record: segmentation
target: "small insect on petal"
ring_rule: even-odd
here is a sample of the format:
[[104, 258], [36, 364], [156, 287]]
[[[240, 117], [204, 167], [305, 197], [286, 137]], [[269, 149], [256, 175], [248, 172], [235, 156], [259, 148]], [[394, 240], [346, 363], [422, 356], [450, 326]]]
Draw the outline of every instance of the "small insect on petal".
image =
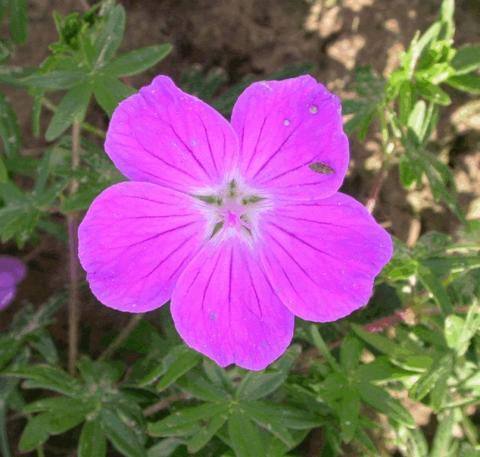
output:
[[329, 175], [334, 173], [336, 171], [335, 170], [326, 164], [322, 162], [314, 162], [310, 164], [309, 163], [309, 168], [316, 173], [325, 174]]

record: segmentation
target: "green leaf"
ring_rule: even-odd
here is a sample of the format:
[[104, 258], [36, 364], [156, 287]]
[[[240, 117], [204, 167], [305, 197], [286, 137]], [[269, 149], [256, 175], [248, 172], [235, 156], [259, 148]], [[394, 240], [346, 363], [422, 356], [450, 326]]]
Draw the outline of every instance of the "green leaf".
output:
[[6, 424], [7, 406], [6, 402], [2, 400], [0, 403], [0, 452], [3, 457], [12, 457], [10, 449], [9, 441], [7, 433]]
[[[147, 452], [139, 440], [136, 433], [132, 428], [132, 424], [127, 424], [119, 417], [115, 411], [105, 406], [101, 411], [100, 416], [101, 425], [104, 433], [117, 451], [128, 457], [147, 457]], [[133, 427], [138, 426], [135, 423]]]
[[196, 429], [200, 423], [213, 417], [227, 414], [228, 408], [228, 404], [217, 404], [208, 403], [183, 409], [177, 411], [163, 419], [159, 421], [148, 424], [148, 431], [151, 436], [175, 436], [185, 434], [185, 430]]
[[427, 151], [417, 151], [415, 158], [418, 165], [421, 166], [428, 179], [433, 195], [436, 200], [443, 200], [448, 206], [453, 213], [457, 216], [459, 220], [465, 223], [465, 217], [462, 210], [458, 202], [456, 186], [452, 170], [447, 165], [443, 163], [434, 155]]
[[430, 404], [434, 412], [438, 414], [442, 409], [447, 397], [448, 389], [449, 391], [448, 383], [451, 373], [450, 371], [447, 371], [444, 376], [442, 376], [438, 379], [430, 393]]
[[348, 379], [343, 374], [335, 372], [330, 372], [325, 378], [323, 382], [316, 388], [316, 396], [318, 400], [327, 404], [333, 408], [335, 402], [337, 402], [341, 397], [343, 389], [349, 384]]
[[448, 23], [453, 22], [453, 17], [455, 9], [455, 0], [442, 0], [440, 15], [441, 20]]
[[23, 412], [28, 413], [48, 412], [48, 413], [61, 415], [67, 413], [73, 416], [82, 416], [84, 417], [95, 408], [95, 403], [91, 401], [87, 401], [84, 399], [77, 399], [61, 396], [56, 397], [44, 398], [28, 404], [23, 407]]
[[50, 390], [69, 396], [76, 397], [81, 396], [82, 390], [78, 381], [59, 368], [47, 365], [32, 365], [24, 367], [12, 368], [1, 374], [3, 375], [13, 377], [26, 379], [29, 382], [25, 385], [30, 388], [42, 388]]
[[[54, 435], [61, 434], [75, 427], [82, 422], [89, 411], [87, 407], [80, 402], [76, 404], [72, 402], [71, 407], [68, 407], [67, 399], [63, 398], [57, 399], [45, 399], [43, 405], [47, 411], [41, 413], [30, 419], [22, 434], [19, 447], [24, 451], [28, 451], [33, 449], [47, 440], [50, 435]], [[38, 406], [41, 401], [31, 405], [29, 410], [33, 410]]]
[[160, 441], [148, 450], [148, 457], [169, 457], [173, 456], [176, 449], [183, 444], [184, 444], [182, 440], [175, 438], [168, 438]]
[[51, 151], [47, 150], [43, 155], [38, 165], [37, 170], [35, 184], [33, 191], [34, 196], [39, 196], [44, 192], [47, 180], [50, 173]]
[[335, 359], [331, 354], [324, 340], [323, 339], [317, 326], [313, 325], [310, 328], [310, 332], [315, 346], [323, 357], [325, 358], [330, 365], [334, 371], [341, 371], [339, 366]]
[[445, 323], [445, 338], [449, 347], [455, 350], [458, 356], [463, 356], [467, 351], [471, 340], [480, 328], [480, 309], [476, 306], [471, 306], [468, 312], [465, 320], [458, 316], [453, 315], [446, 318]]
[[131, 51], [115, 59], [105, 67], [105, 73], [112, 77], [129, 76], [140, 73], [153, 66], [162, 60], [171, 52], [172, 48], [171, 44], [163, 44], [143, 48]]
[[400, 180], [403, 186], [407, 188], [411, 187], [415, 182], [419, 180], [420, 176], [414, 160], [411, 160], [408, 156], [404, 155], [400, 158], [399, 167], [399, 172]]
[[355, 334], [371, 346], [381, 353], [388, 355], [394, 359], [400, 355], [408, 355], [409, 352], [405, 349], [401, 347], [396, 343], [378, 333], [374, 333], [366, 331], [360, 326], [356, 324], [352, 324], [352, 328]]
[[100, 68], [109, 62], [122, 42], [125, 26], [125, 9], [120, 5], [116, 5], [108, 9], [105, 23], [98, 36], [96, 42], [97, 55], [95, 65], [96, 68]]
[[16, 115], [10, 104], [4, 96], [0, 93], [0, 136], [2, 139], [5, 153], [8, 157], [18, 153], [20, 149], [21, 143], [20, 129], [19, 128]]
[[408, 430], [407, 428], [407, 452], [409, 457], [426, 457], [428, 454], [428, 444], [426, 439], [423, 433], [420, 429]]
[[92, 361], [88, 356], [84, 356], [76, 363], [80, 374], [86, 384], [94, 385], [99, 383], [107, 385], [110, 385], [118, 382], [124, 373], [124, 366], [122, 362], [110, 360], [108, 361]]
[[84, 187], [80, 187], [78, 191], [74, 194], [63, 198], [60, 208], [61, 212], [65, 214], [82, 211], [87, 209], [95, 198], [109, 185], [103, 182], [98, 182]]
[[340, 364], [344, 371], [347, 373], [353, 372], [358, 366], [363, 345], [359, 339], [351, 335], [347, 335], [343, 340], [340, 349]]
[[56, 70], [46, 73], [36, 72], [28, 76], [19, 79], [18, 82], [23, 85], [34, 88], [38, 88], [48, 90], [64, 90], [69, 89], [81, 83], [86, 79], [87, 75], [84, 71], [78, 70]]
[[228, 421], [228, 431], [236, 457], [257, 457], [265, 455], [263, 439], [258, 429], [244, 414], [237, 412], [230, 417]]
[[480, 45], [467, 45], [457, 50], [455, 55], [451, 62], [451, 64], [456, 71], [457, 75], [468, 73], [480, 68]]
[[264, 429], [271, 435], [282, 442], [287, 448], [291, 448], [295, 446], [296, 442], [291, 432], [282, 421], [277, 418], [270, 416], [263, 407], [263, 406], [254, 402], [252, 403], [243, 403], [242, 408], [250, 419]]
[[439, 278], [436, 277], [431, 270], [426, 267], [422, 265], [419, 265], [417, 270], [420, 281], [431, 294], [440, 307], [441, 311], [446, 315], [450, 314], [452, 311], [452, 306], [446, 290]]
[[13, 41], [17, 44], [22, 44], [26, 42], [27, 36], [27, 0], [10, 0], [10, 31]]
[[188, 452], [193, 454], [199, 451], [210, 441], [220, 428], [224, 425], [227, 420], [227, 415], [220, 415], [214, 417], [210, 419], [206, 425], [202, 424], [202, 428], [187, 441]]
[[361, 381], [358, 382], [358, 391], [362, 400], [388, 417], [393, 420], [410, 428], [416, 427], [416, 423], [410, 414], [399, 401], [393, 398], [383, 389], [372, 384]]
[[443, 257], [433, 257], [423, 260], [422, 263], [427, 267], [439, 275], [446, 275], [452, 273], [457, 273], [470, 271], [472, 269], [480, 268], [480, 256], [456, 255], [455, 256]]
[[340, 404], [339, 415], [342, 438], [347, 443], [351, 441], [355, 435], [358, 426], [360, 409], [360, 399], [358, 391], [354, 388], [349, 386], [348, 388], [343, 390]]
[[181, 345], [172, 349], [166, 357], [164, 362], [166, 366], [166, 368], [161, 379], [157, 384], [156, 387], [158, 391], [162, 391], [169, 387], [173, 383], [192, 369], [201, 361], [201, 357], [199, 353], [189, 349], [183, 345]]
[[438, 36], [441, 30], [441, 24], [438, 22], [434, 22], [419, 38], [417, 34], [412, 41], [409, 49], [402, 60], [402, 65], [406, 68], [408, 79], [411, 79], [419, 60], [422, 61], [428, 53], [426, 52], [431, 46]]
[[214, 362], [204, 358], [203, 363], [202, 363], [205, 374], [210, 381], [221, 388], [227, 392], [233, 392], [233, 384], [227, 374], [226, 370], [220, 367]]
[[[21, 246], [28, 240], [34, 230], [40, 216], [39, 210], [35, 208], [32, 201], [17, 188], [12, 182], [9, 181], [4, 183], [0, 183], [0, 193], [6, 205], [0, 209], [0, 236], [2, 241], [5, 242], [11, 239], [15, 239], [18, 245]], [[19, 193], [15, 195], [10, 194], [14, 189]]]
[[83, 84], [75, 87], [68, 92], [61, 101], [51, 120], [46, 132], [45, 137], [47, 141], [52, 141], [58, 137], [75, 121], [82, 121], [85, 115], [91, 95], [91, 87], [87, 84]]
[[8, 181], [8, 172], [3, 161], [0, 156], [0, 183], [4, 183]]
[[359, 139], [364, 140], [378, 108], [383, 103], [384, 95], [384, 81], [374, 73], [371, 67], [360, 67], [355, 70], [355, 81], [353, 87], [359, 96], [356, 99], [346, 100], [342, 103], [343, 110], [343, 114], [353, 114], [353, 117], [345, 123], [345, 128], [348, 134], [352, 133], [356, 131]]
[[183, 390], [191, 394], [198, 399], [207, 402], [221, 402], [231, 397], [230, 393], [218, 385], [205, 378], [197, 371], [193, 371], [191, 375], [181, 378], [177, 381], [177, 385]]
[[289, 429], [298, 430], [312, 429], [322, 424], [322, 420], [312, 412], [286, 404], [277, 404], [265, 401], [251, 401], [247, 402], [242, 402], [241, 406], [248, 416], [253, 419], [267, 429], [269, 424], [274, 423], [278, 423]]
[[131, 88], [115, 78], [107, 76], [96, 78], [93, 91], [94, 90], [95, 99], [104, 111], [110, 116], [111, 116], [114, 110], [121, 101], [136, 92], [135, 89]]
[[239, 386], [236, 394], [239, 399], [256, 400], [264, 397], [270, 394], [276, 390], [282, 385], [288, 374], [288, 372], [270, 372], [266, 373], [252, 372], [248, 372], [243, 378]]
[[[451, 104], [451, 100], [448, 94], [444, 90], [428, 81], [429, 80], [419, 80], [416, 86], [421, 96], [432, 102], [440, 105], [447, 106]], [[450, 79], [446, 82], [450, 81]]]
[[356, 374], [359, 378], [366, 382], [373, 381], [382, 381], [391, 380], [389, 381], [406, 378], [413, 376], [411, 372], [404, 370], [390, 363], [389, 358], [385, 356], [377, 356], [373, 362], [367, 364], [363, 364], [357, 369]]
[[39, 137], [41, 128], [41, 122], [43, 103], [43, 93], [38, 90], [39, 94], [33, 96], [32, 118], [31, 116], [32, 122], [32, 132], [35, 138]]
[[56, 410], [52, 412], [44, 413], [49, 416], [50, 416], [48, 433], [53, 435], [62, 434], [78, 425], [83, 422], [87, 413], [87, 409], [75, 409], [70, 409]]
[[413, 131], [420, 144], [422, 140], [422, 134], [425, 121], [425, 117], [427, 108], [425, 101], [419, 100], [415, 105], [408, 118], [408, 122], [407, 124], [409, 128]]
[[449, 315], [445, 320], [445, 329], [444, 331], [445, 337], [448, 347], [455, 350], [458, 348], [460, 339], [461, 339], [464, 328], [465, 323], [464, 319], [459, 316], [453, 315]]
[[432, 449], [429, 457], [448, 457], [448, 450], [453, 437], [452, 431], [455, 424], [455, 410], [451, 409], [446, 411], [440, 421], [439, 419], [438, 425], [433, 442]]
[[399, 108], [399, 116], [400, 122], [404, 125], [406, 125], [410, 116], [411, 116], [413, 97], [412, 83], [408, 80], [404, 80], [400, 83], [398, 100]]
[[101, 426], [100, 420], [97, 418], [93, 420], [87, 420], [83, 425], [78, 445], [78, 457], [103, 457], [106, 455], [107, 447], [106, 439]]
[[412, 399], [419, 401], [423, 399], [435, 386], [440, 379], [449, 375], [451, 367], [451, 356], [448, 354], [443, 357], [436, 359], [431, 366], [417, 381], [410, 389], [409, 394]]
[[466, 74], [464, 75], [454, 76], [449, 79], [445, 82], [456, 89], [472, 94], [480, 94], [480, 76], [472, 74]]
[[34, 417], [28, 422], [21, 435], [18, 446], [21, 452], [28, 452], [34, 450], [48, 439], [49, 435], [48, 431], [50, 423], [50, 416], [47, 414], [42, 414]]

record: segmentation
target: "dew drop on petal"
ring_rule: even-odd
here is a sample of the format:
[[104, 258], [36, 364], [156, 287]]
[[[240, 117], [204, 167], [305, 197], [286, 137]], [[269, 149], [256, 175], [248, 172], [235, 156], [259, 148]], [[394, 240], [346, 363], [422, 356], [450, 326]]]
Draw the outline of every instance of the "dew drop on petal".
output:
[[318, 113], [318, 107], [315, 105], [311, 105], [309, 108], [309, 112], [312, 114], [314, 114]]
[[288, 119], [284, 119], [283, 124], [285, 126], [289, 126], [290, 124], [290, 120]]

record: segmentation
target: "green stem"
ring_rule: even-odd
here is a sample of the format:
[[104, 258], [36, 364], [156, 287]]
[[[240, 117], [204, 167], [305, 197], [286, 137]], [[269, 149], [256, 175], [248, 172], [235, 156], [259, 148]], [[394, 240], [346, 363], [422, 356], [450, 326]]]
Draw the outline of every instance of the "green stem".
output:
[[[69, 254], [69, 297], [68, 306], [69, 340], [68, 365], [69, 374], [74, 374], [78, 355], [80, 308], [79, 303], [80, 299], [79, 292], [80, 273], [77, 255], [77, 243], [78, 217], [76, 213], [72, 213], [67, 216]], [[72, 128], [72, 154], [71, 163], [73, 172], [79, 167], [80, 161], [80, 139], [81, 125], [79, 121], [74, 121]], [[70, 186], [69, 192], [71, 196], [78, 190], [78, 183], [77, 179], [71, 179]]]
[[131, 318], [127, 325], [117, 336], [112, 342], [98, 358], [99, 361], [107, 359], [113, 355], [116, 351], [128, 337], [130, 334], [136, 327], [143, 317], [143, 314], [134, 314]]

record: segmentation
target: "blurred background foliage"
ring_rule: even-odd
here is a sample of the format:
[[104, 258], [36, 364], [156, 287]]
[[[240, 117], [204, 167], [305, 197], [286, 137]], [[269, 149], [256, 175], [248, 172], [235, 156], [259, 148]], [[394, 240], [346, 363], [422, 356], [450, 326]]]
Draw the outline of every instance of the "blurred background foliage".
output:
[[[48, 45], [48, 52], [39, 64], [18, 65], [16, 54], [29, 43], [35, 10], [26, 0], [1, 0], [0, 7], [4, 33], [0, 45], [0, 135], [3, 144], [0, 159], [0, 237], [3, 251], [22, 257], [32, 266], [33, 281], [45, 281], [47, 288], [27, 282], [15, 309], [2, 313], [0, 326], [0, 448], [2, 457], [18, 455], [99, 457], [110, 455], [161, 457], [194, 455], [231, 457], [336, 456], [480, 457], [480, 265], [479, 176], [467, 175], [474, 187], [465, 190], [452, 155], [473, 140], [473, 163], [479, 164], [478, 129], [480, 81], [480, 46], [477, 35], [457, 45], [454, 1], [430, 2], [436, 11], [431, 23], [407, 37], [408, 41], [387, 69], [346, 61], [343, 81], [324, 81], [342, 94], [345, 126], [352, 143], [352, 168], [344, 189], [363, 201], [396, 237], [395, 256], [378, 279], [370, 306], [346, 319], [323, 326], [297, 321], [295, 342], [281, 359], [264, 371], [250, 373], [235, 367], [222, 369], [185, 346], [177, 336], [166, 308], [126, 322], [94, 302], [83, 281], [80, 288], [82, 309], [95, 316], [81, 320], [80, 353], [74, 369], [66, 370], [65, 312], [69, 289], [59, 272], [65, 270], [68, 236], [65, 219], [82, 213], [101, 190], [122, 178], [103, 153], [102, 145], [109, 116], [119, 101], [137, 90], [135, 75], [160, 73], [171, 52], [179, 60], [186, 51], [165, 41], [123, 52], [129, 2], [104, 1], [92, 6], [82, 1], [65, 13], [52, 13], [57, 36]], [[274, 71], [244, 71], [233, 41], [229, 65], [183, 65], [178, 76], [183, 88], [213, 105], [227, 117], [238, 94], [255, 79], [280, 79], [308, 72], [328, 76], [322, 63], [294, 58]], [[308, 33], [319, 32], [321, 49], [334, 61], [336, 54], [328, 46], [339, 37], [350, 10], [357, 13], [374, 2], [337, 1], [300, 2], [311, 14], [303, 25]], [[17, 107], [6, 94], [29, 94], [29, 123], [17, 116]], [[106, 315], [112, 326], [101, 332], [94, 324]], [[393, 208], [409, 201], [409, 210], [397, 218]], [[259, 67], [252, 49], [251, 68]], [[399, 27], [389, 19], [384, 29]], [[376, 31], [381, 46], [385, 30]], [[79, 152], [79, 161], [72, 161], [72, 151]], [[397, 194], [396, 202], [383, 195]], [[469, 2], [458, 2], [466, 12]], [[360, 27], [353, 17], [351, 29]]]

